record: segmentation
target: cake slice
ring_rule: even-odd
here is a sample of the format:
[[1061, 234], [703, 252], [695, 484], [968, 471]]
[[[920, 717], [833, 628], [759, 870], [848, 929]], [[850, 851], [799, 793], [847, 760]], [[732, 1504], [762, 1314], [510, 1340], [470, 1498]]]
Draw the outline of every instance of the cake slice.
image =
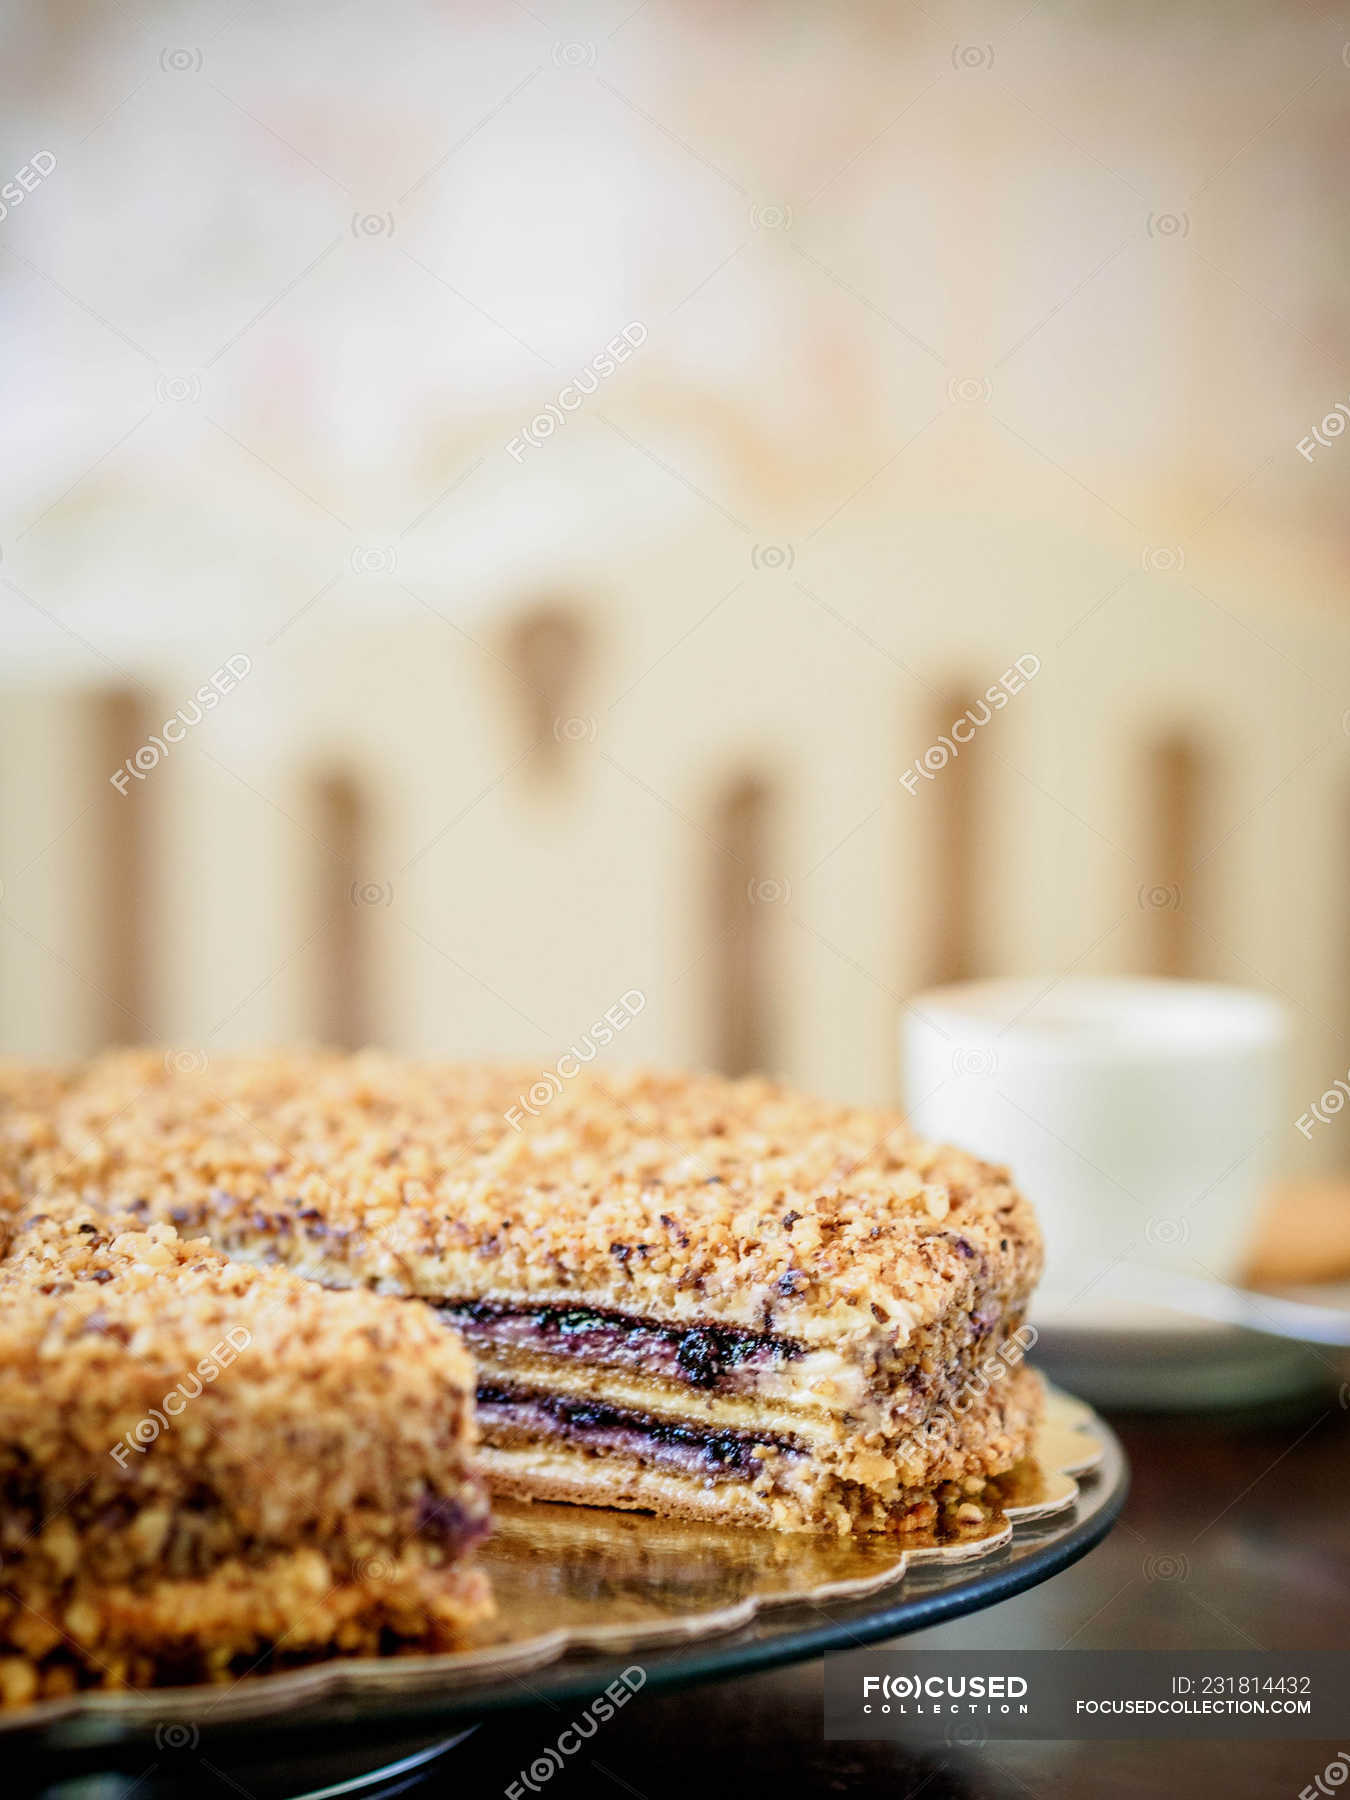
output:
[[397, 1647], [452, 1648], [489, 1609], [488, 1586], [468, 1556], [487, 1526], [487, 1498], [473, 1465], [472, 1366], [457, 1340], [429, 1310], [363, 1293], [330, 1294], [286, 1272], [248, 1269], [163, 1223], [141, 1223], [83, 1207], [62, 1186], [39, 1205], [7, 1217], [0, 1297], [0, 1702], [16, 1703], [89, 1685], [121, 1686], [225, 1678], [320, 1657]]
[[35, 1194], [64, 1166], [86, 1204], [168, 1222], [254, 1264], [283, 1264], [330, 1288], [365, 1287], [426, 1302], [464, 1337], [477, 1361], [482, 1464], [495, 1488], [511, 1493], [789, 1529], [978, 1529], [992, 1504], [985, 1483], [1026, 1455], [1040, 1406], [1039, 1382], [1020, 1363], [1024, 1309], [1042, 1262], [1034, 1216], [1002, 1170], [912, 1138], [898, 1116], [813, 1101], [762, 1081], [581, 1071], [537, 1114], [529, 1109], [531, 1071], [413, 1064], [374, 1054], [315, 1055], [233, 1059], [180, 1075], [147, 1055], [114, 1055], [73, 1074], [22, 1158], [20, 1186]]

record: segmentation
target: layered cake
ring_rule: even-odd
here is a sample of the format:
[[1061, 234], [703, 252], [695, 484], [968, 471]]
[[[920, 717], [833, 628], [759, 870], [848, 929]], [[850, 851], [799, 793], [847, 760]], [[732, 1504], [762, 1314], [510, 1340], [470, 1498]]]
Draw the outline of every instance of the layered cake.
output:
[[326, 1289], [363, 1289], [411, 1300], [419, 1334], [435, 1312], [447, 1349], [462, 1335], [476, 1362], [481, 1467], [499, 1492], [792, 1530], [976, 1528], [995, 1504], [985, 1485], [1025, 1455], [1040, 1407], [1040, 1385], [1016, 1355], [1023, 1312], [1042, 1263], [1035, 1218], [1002, 1169], [913, 1139], [897, 1115], [817, 1103], [762, 1081], [581, 1072], [538, 1113], [523, 1106], [531, 1071], [410, 1064], [372, 1053], [227, 1059], [179, 1074], [150, 1054], [117, 1053], [71, 1073], [32, 1111], [15, 1179], [28, 1200], [59, 1188], [87, 1209], [206, 1238], [236, 1261], [293, 1271]]
[[83, 1207], [59, 1183], [45, 1201], [8, 1213], [0, 1280], [0, 1702], [13, 1704], [89, 1686], [227, 1679], [320, 1657], [402, 1647], [452, 1649], [490, 1609], [488, 1587], [469, 1554], [487, 1529], [487, 1497], [472, 1458], [472, 1364], [432, 1311], [365, 1293], [327, 1293], [286, 1272], [253, 1270], [162, 1224]]

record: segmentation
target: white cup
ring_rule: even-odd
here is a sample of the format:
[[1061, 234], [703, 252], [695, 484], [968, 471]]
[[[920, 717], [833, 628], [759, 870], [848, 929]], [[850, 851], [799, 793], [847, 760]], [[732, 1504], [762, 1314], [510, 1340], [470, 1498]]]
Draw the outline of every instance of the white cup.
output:
[[1258, 993], [1203, 983], [1129, 978], [976, 981], [921, 993], [906, 1008], [901, 1028], [906, 1108], [916, 1131], [1007, 1165], [1039, 1215], [1046, 1240], [1047, 1266], [1034, 1314], [1039, 1323], [1082, 1329], [1153, 1329], [1176, 1318], [1111, 1292], [1119, 1269], [1140, 1265], [1223, 1281], [1237, 1276], [1273, 1172], [1281, 1133], [1291, 1125], [1286, 1103], [1287, 1019], [1279, 1004]]

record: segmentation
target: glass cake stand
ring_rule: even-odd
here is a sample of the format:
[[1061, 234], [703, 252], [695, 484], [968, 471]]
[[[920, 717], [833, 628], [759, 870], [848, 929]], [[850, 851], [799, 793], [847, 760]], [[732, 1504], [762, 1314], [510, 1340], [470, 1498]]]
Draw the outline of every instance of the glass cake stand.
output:
[[902, 1551], [883, 1538], [823, 1539], [705, 1526], [597, 1509], [498, 1502], [494, 1532], [482, 1556], [492, 1579], [499, 1614], [482, 1642], [458, 1654], [335, 1661], [282, 1673], [244, 1677], [233, 1685], [78, 1695], [0, 1714], [0, 1753], [10, 1774], [63, 1800], [167, 1792], [244, 1793], [261, 1800], [392, 1794], [429, 1772], [484, 1720], [504, 1709], [581, 1704], [636, 1668], [647, 1691], [726, 1678], [898, 1636], [989, 1606], [1051, 1577], [1099, 1543], [1119, 1514], [1129, 1485], [1125, 1455], [1110, 1428], [1084, 1403], [1053, 1389], [1033, 1458], [1001, 1480], [1003, 1517], [952, 1543], [919, 1542]]

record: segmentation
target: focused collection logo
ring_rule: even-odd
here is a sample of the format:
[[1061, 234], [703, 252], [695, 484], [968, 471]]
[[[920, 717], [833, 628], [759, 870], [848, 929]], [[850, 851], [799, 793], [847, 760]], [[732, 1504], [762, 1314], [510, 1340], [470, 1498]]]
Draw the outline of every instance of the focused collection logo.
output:
[[931, 1716], [942, 1714], [991, 1717], [996, 1715], [1029, 1714], [1027, 1679], [1018, 1675], [900, 1674], [862, 1677], [863, 1713], [868, 1715]]

